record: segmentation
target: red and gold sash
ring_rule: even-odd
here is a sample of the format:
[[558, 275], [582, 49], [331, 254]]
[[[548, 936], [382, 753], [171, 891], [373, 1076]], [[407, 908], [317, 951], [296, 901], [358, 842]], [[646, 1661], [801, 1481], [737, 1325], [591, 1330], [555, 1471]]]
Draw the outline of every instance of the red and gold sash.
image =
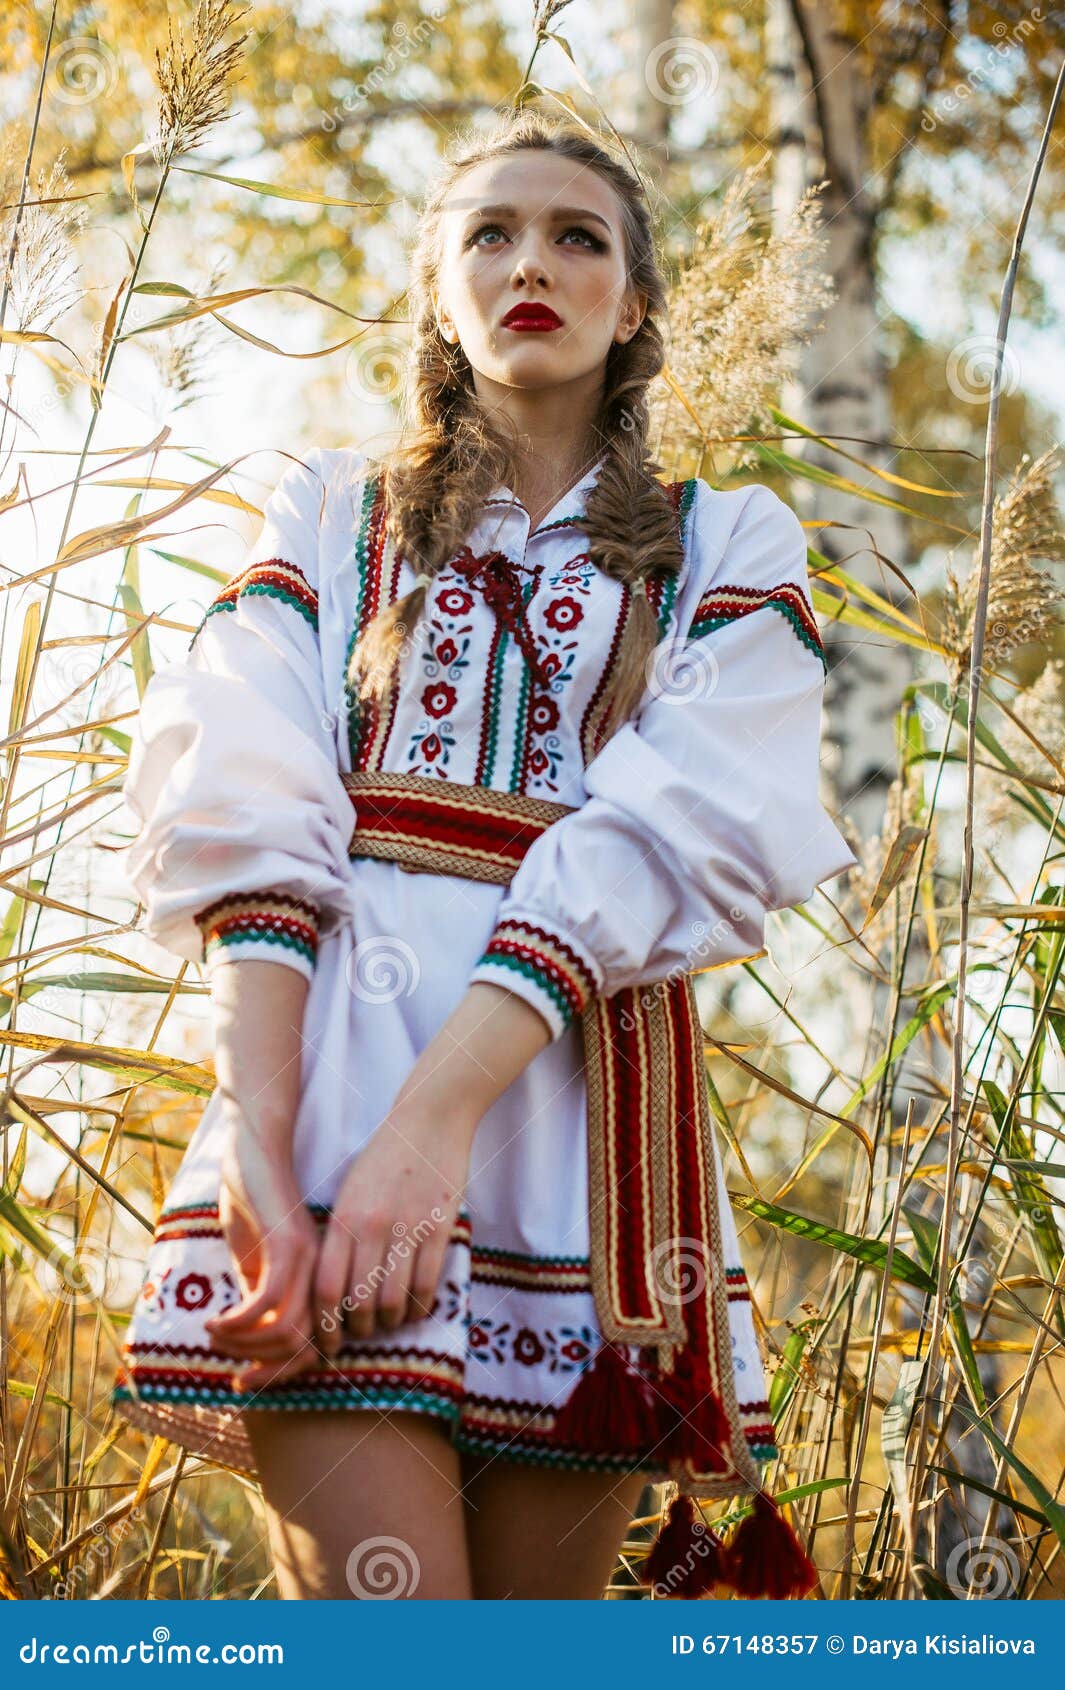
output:
[[[682, 1491], [723, 1497], [761, 1485], [739, 1416], [729, 1327], [726, 1272], [718, 1210], [717, 1172], [704, 1062], [704, 1040], [690, 973], [591, 1000], [581, 1019], [587, 1098], [591, 1286], [604, 1345], [555, 1424], [570, 1443], [628, 1430], [667, 1466]], [[492, 788], [402, 772], [358, 771], [341, 775], [357, 814], [348, 854], [396, 861], [405, 871], [455, 874], [506, 885], [535, 839], [574, 807]], [[643, 1346], [640, 1372], [613, 1347], [617, 1344]]]

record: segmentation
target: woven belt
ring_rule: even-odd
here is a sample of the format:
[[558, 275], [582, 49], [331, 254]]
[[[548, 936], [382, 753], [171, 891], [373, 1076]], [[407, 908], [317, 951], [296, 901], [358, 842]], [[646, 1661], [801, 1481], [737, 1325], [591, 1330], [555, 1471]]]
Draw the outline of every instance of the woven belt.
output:
[[[739, 1421], [729, 1328], [726, 1275], [718, 1213], [717, 1173], [704, 1065], [704, 1041], [690, 974], [592, 999], [581, 1018], [587, 1098], [591, 1288], [603, 1337], [616, 1343], [652, 1346], [656, 1377], [668, 1378], [682, 1361], [719, 1400], [728, 1424], [728, 1459], [696, 1473], [688, 1463], [687, 1478], [700, 1477], [702, 1494], [734, 1494], [740, 1478], [760, 1482]], [[394, 861], [407, 872], [447, 873], [507, 885], [526, 852], [547, 829], [575, 807], [524, 795], [405, 772], [341, 771], [357, 816], [348, 854]]]

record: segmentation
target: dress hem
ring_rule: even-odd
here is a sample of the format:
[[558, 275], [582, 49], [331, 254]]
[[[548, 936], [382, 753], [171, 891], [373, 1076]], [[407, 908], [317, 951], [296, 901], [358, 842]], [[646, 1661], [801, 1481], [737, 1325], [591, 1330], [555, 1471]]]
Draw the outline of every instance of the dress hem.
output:
[[284, 1412], [397, 1408], [429, 1414], [451, 1428], [451, 1442], [461, 1452], [559, 1469], [614, 1473], [620, 1476], [641, 1471], [649, 1483], [664, 1483], [671, 1477], [668, 1466], [641, 1466], [639, 1458], [582, 1453], [531, 1445], [511, 1436], [500, 1440], [464, 1429], [458, 1406], [428, 1394], [374, 1389], [362, 1393], [361, 1399], [263, 1401], [260, 1392], [254, 1405], [240, 1402], [239, 1393], [217, 1393], [217, 1402], [192, 1399], [134, 1397], [126, 1388], [116, 1388], [111, 1395], [112, 1408], [137, 1429], [169, 1440], [206, 1459], [214, 1461], [258, 1482], [258, 1472], [240, 1421], [245, 1412], [274, 1408]]

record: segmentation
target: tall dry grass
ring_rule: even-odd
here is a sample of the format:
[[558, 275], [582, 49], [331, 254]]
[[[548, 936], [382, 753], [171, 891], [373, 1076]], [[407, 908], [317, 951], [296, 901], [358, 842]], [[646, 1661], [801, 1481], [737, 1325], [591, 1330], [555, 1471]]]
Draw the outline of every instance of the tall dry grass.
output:
[[[810, 547], [815, 608], [870, 639], [902, 641], [914, 654], [914, 682], [898, 702], [899, 769], [879, 837], [858, 842], [860, 866], [772, 925], [768, 955], [705, 982], [708, 1077], [766, 1352], [781, 1458], [766, 1477], [804, 1534], [828, 1597], [1062, 1595], [1063, 1502], [1061, 1155], [1065, 994], [1062, 979], [1065, 760], [1059, 663], [1022, 688], [1011, 664], [1059, 626], [1063, 540], [1053, 492], [1058, 458], [1044, 453], [997, 489], [983, 578], [972, 511], [938, 500], [953, 556], [944, 591], [897, 608]], [[58, 535], [33, 559], [0, 552], [7, 731], [3, 742], [0, 1039], [5, 1061], [0, 1208], [0, 1588], [5, 1596], [256, 1597], [273, 1593], [256, 1490], [245, 1479], [116, 1421], [106, 1399], [153, 1219], [212, 1085], [206, 989], [193, 971], [140, 942], [118, 876], [129, 827], [118, 800], [132, 719], [152, 668], [150, 629], [189, 636], [195, 623], [153, 613], [140, 594], [140, 551], [158, 535], [201, 598], [215, 589], [215, 574], [175, 532], [223, 509], [255, 511], [223, 466], [187, 452], [182, 473], [158, 468], [163, 436], [117, 454], [92, 449], [117, 357], [135, 335], [149, 334], [160, 375], [188, 402], [204, 377], [196, 336], [237, 295], [193, 290], [149, 324], [130, 315], [174, 162], [224, 122], [242, 50], [229, 0], [204, 0], [160, 59], [157, 130], [123, 161], [134, 234], [91, 350], [78, 353], [58, 330], [78, 303], [79, 208], [60, 160], [38, 163], [34, 113], [22, 156], [3, 156], [1, 510], [8, 523], [59, 499]], [[757, 180], [741, 178], [706, 221], [677, 277], [671, 363], [655, 403], [662, 458], [674, 474], [809, 479], [798, 432], [778, 408], [779, 390], [827, 295], [820, 275], [816, 206], [806, 201], [790, 230], [768, 237], [757, 216]], [[25, 447], [19, 400], [28, 365], [73, 392], [85, 422], [81, 447], [53, 485]], [[652, 1520], [637, 1521], [606, 1595], [628, 1597]], [[983, 647], [971, 769], [965, 771], [974, 634]], [[101, 481], [114, 490], [109, 521], [86, 524], [85, 492]], [[966, 771], [976, 819], [971, 875], [962, 876]], [[883, 494], [907, 509], [922, 487], [882, 483]], [[839, 477], [818, 469], [821, 486], [846, 485], [852, 462], [841, 444]], [[154, 186], [145, 205], [136, 180], [149, 162]], [[707, 1503], [707, 1519], [725, 1524], [737, 1511]], [[101, 559], [114, 585], [97, 592]]]

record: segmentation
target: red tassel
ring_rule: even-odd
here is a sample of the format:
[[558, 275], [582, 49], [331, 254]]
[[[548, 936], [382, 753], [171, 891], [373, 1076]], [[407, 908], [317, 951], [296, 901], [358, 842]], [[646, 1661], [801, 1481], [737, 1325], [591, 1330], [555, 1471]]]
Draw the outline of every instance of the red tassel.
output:
[[741, 1521], [731, 1542], [724, 1552], [724, 1578], [742, 1597], [780, 1599], [802, 1596], [819, 1582], [817, 1570], [773, 1498], [760, 1492], [754, 1495], [754, 1511]]
[[697, 1473], [728, 1472], [732, 1464], [728, 1456], [729, 1428], [726, 1412], [719, 1396], [713, 1391], [706, 1361], [690, 1343], [676, 1350], [673, 1372], [656, 1376], [653, 1382], [671, 1412], [673, 1423], [666, 1431], [658, 1449], [668, 1457], [689, 1461]]
[[661, 1597], [692, 1598], [704, 1596], [725, 1577], [722, 1543], [702, 1520], [701, 1514], [690, 1495], [682, 1494], [674, 1498], [665, 1521], [640, 1573], [641, 1583], [651, 1586], [655, 1595]]
[[591, 1452], [627, 1450], [645, 1452], [657, 1444], [661, 1435], [653, 1388], [613, 1343], [603, 1342], [590, 1366], [585, 1368], [574, 1390], [555, 1418], [554, 1435], [559, 1441]]

